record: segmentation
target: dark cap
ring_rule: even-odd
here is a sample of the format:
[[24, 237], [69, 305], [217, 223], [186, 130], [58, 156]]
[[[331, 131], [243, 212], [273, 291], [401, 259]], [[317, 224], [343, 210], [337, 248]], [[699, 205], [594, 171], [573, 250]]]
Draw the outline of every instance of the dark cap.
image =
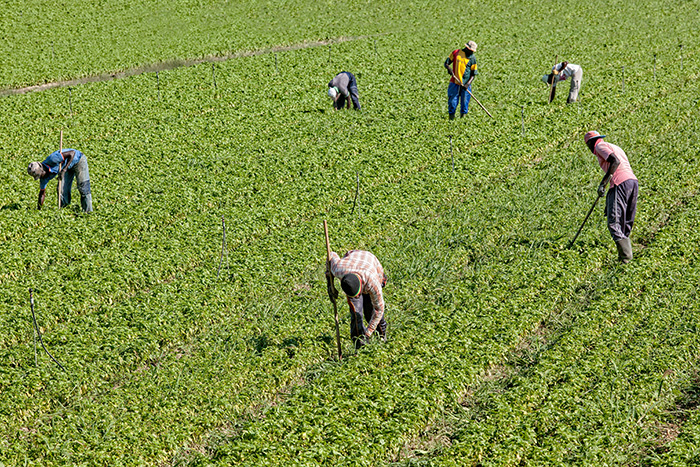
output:
[[357, 296], [360, 292], [361, 287], [361, 283], [360, 279], [358, 275], [353, 273], [349, 273], [344, 276], [341, 281], [341, 288], [348, 296], [352, 298]]

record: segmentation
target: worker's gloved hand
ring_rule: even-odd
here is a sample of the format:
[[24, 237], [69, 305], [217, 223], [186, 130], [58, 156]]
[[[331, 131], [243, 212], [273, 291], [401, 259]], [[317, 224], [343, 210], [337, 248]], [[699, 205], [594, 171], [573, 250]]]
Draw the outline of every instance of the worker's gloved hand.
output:
[[598, 187], [597, 192], [598, 196], [601, 197], [605, 195], [605, 185], [601, 183]]

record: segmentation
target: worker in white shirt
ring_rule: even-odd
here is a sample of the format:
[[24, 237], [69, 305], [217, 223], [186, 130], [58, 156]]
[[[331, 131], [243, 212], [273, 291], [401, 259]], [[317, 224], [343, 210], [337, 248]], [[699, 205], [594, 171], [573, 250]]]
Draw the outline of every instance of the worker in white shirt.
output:
[[582, 79], [582, 68], [578, 65], [564, 61], [555, 65], [550, 74], [546, 74], [542, 76], [542, 81], [547, 84], [552, 85], [552, 89], [550, 99], [550, 103], [553, 99], [557, 83], [571, 77], [571, 84], [567, 103], [572, 103], [577, 101]]

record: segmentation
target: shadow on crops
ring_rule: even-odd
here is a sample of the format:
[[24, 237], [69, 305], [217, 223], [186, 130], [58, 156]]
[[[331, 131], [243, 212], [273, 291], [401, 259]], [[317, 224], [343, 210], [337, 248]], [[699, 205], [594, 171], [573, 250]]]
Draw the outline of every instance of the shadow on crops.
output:
[[643, 459], [640, 465], [645, 466], [654, 465], [654, 459], [670, 451], [670, 444], [681, 434], [683, 425], [700, 406], [700, 371], [695, 369], [687, 385], [682, 389], [675, 402], [667, 411], [667, 416], [663, 423], [658, 423], [656, 427], [658, 432], [655, 443], [650, 453]]
[[262, 356], [265, 349], [272, 347], [286, 351], [288, 357], [293, 358], [296, 352], [296, 351], [303, 342], [302, 337], [295, 336], [286, 338], [280, 342], [271, 341], [266, 334], [263, 334], [249, 338], [250, 345], [253, 349], [256, 356]]
[[6, 210], [10, 210], [15, 211], [13, 210], [18, 210], [21, 208], [20, 204], [15, 202], [16, 203], [14, 203], [7, 205], [3, 205], [0, 209], [1, 210], [5, 211]]

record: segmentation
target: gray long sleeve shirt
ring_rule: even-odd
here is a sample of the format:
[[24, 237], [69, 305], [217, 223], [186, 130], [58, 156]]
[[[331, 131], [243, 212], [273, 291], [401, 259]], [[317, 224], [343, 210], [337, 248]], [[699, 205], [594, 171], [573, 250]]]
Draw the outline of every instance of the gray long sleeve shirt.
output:
[[339, 91], [346, 99], [349, 95], [349, 91], [350, 77], [346, 72], [342, 72], [335, 76], [329, 83], [329, 87], [337, 87]]

